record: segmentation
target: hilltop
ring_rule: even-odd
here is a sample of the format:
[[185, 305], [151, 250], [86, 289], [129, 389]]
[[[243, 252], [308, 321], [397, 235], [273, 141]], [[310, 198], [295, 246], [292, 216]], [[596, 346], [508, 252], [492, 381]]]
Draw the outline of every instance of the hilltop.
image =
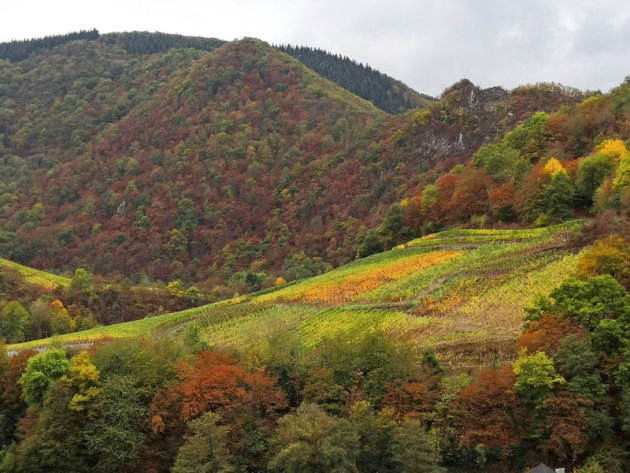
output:
[[423, 107], [435, 99], [427, 95], [419, 93], [401, 82], [377, 71], [366, 65], [360, 64], [347, 57], [332, 54], [322, 50], [301, 46], [282, 45], [276, 47], [281, 51], [294, 57], [323, 77], [332, 81], [338, 85], [371, 102], [379, 108], [389, 113], [402, 113], [411, 109]]

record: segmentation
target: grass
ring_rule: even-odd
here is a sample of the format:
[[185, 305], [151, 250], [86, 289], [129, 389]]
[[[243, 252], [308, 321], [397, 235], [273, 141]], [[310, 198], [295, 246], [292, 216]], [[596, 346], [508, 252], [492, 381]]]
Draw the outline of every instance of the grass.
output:
[[[569, 232], [580, 226], [580, 221], [559, 226], [525, 230], [452, 230], [414, 240], [393, 250], [359, 260], [319, 276], [235, 299], [175, 313], [85, 331], [7, 347], [15, 349], [44, 346], [50, 343], [73, 344], [104, 338], [124, 338], [150, 335], [159, 331], [177, 334], [187, 323], [196, 322], [200, 326], [203, 340], [214, 348], [255, 351], [275, 337], [286, 334], [298, 340], [307, 349], [312, 349], [328, 338], [339, 337], [351, 340], [371, 331], [382, 330], [401, 340], [413, 340], [420, 345], [512, 338], [521, 331], [523, 310], [537, 294], [546, 294], [574, 271], [577, 257], [563, 247]], [[33, 270], [33, 274], [51, 282], [51, 275]]]
[[58, 286], [69, 286], [71, 282], [70, 278], [65, 277], [42, 271], [19, 264], [5, 259], [0, 258], [0, 265], [17, 271], [23, 276], [26, 282], [35, 285], [48, 288], [55, 288]]

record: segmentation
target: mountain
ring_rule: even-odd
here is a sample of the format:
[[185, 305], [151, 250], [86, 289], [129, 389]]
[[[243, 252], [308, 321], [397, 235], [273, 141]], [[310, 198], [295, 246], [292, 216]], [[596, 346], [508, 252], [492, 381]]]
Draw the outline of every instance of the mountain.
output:
[[[399, 113], [424, 106], [433, 99], [426, 95], [418, 93], [404, 84], [363, 64], [359, 64], [346, 57], [341, 57], [322, 50], [295, 46], [277, 46], [278, 49], [295, 57], [319, 74], [340, 86], [371, 102], [388, 113]], [[191, 48], [206, 51], [211, 51], [227, 42], [215, 38], [193, 37], [155, 32], [146, 32], [136, 31], [101, 35], [97, 29], [48, 37], [0, 43], [0, 59], [7, 59], [11, 61], [21, 61], [33, 54], [48, 50], [72, 41], [81, 40], [100, 41], [110, 45], [120, 45], [129, 53], [142, 55], [163, 53], [171, 49]]]
[[[484, 91], [465, 80], [446, 90], [442, 97], [421, 110], [393, 117], [313, 72], [297, 60], [260, 41], [249, 39], [227, 43], [211, 51], [187, 48], [152, 54], [132, 54], [125, 49], [125, 36], [72, 41], [16, 62], [4, 61], [1, 69], [0, 154], [0, 252], [12, 260], [42, 268], [72, 269], [84, 265], [101, 275], [121, 274], [139, 282], [145, 276], [166, 281], [176, 278], [206, 283], [206, 289], [231, 281], [226, 294], [270, 284], [279, 274], [296, 274], [296, 265], [310, 275], [352, 260], [365, 230], [377, 226], [390, 205], [418, 190], [433, 168], [466, 161], [481, 146], [501, 137], [538, 97], [534, 92], [516, 94], [495, 88]], [[581, 97], [560, 93], [557, 102], [573, 104]]]

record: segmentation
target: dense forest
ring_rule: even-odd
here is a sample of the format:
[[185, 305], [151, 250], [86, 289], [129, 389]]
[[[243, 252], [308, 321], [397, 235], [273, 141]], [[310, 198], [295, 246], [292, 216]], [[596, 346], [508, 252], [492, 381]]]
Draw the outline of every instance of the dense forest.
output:
[[[276, 48], [252, 38], [232, 42], [149, 33], [87, 32], [2, 45], [0, 64], [0, 257], [0, 294], [0, 446], [0, 473], [78, 472], [410, 473], [527, 472], [541, 462], [577, 473], [626, 473], [630, 454], [630, 78], [606, 94], [551, 83], [482, 90], [464, 78], [436, 99], [419, 104], [405, 87], [355, 62], [307, 48]], [[345, 78], [323, 78], [325, 68], [335, 64]], [[368, 85], [368, 98], [352, 93], [353, 82]], [[377, 106], [376, 96], [406, 104]], [[383, 108], [398, 111], [413, 103], [424, 106], [393, 115]]]
[[[242, 40], [208, 52], [192, 49], [171, 49], [165, 53], [140, 56], [127, 53], [120, 44], [77, 40], [17, 63], [2, 64], [2, 101], [0, 105], [0, 180], [1, 204], [0, 253], [13, 260], [38, 267], [72, 271], [82, 266], [102, 276], [169, 281], [179, 278], [225, 294], [267, 287], [279, 276], [291, 281], [298, 266], [306, 277], [354, 259], [368, 229], [376, 227], [390, 205], [415, 192], [438, 168], [460, 163], [539, 107], [550, 113], [561, 105], [571, 106], [585, 97], [581, 93], [561, 87], [543, 85], [508, 92], [498, 88], [482, 91], [466, 80], [454, 85], [436, 102], [419, 111], [393, 117], [313, 73], [296, 60], [257, 40]], [[458, 219], [468, 219], [480, 210], [470, 208], [456, 214]]]
[[360, 64], [350, 58], [332, 54], [319, 49], [302, 46], [281, 45], [276, 47], [281, 51], [296, 58], [320, 75], [326, 78], [357, 95], [370, 101], [379, 108], [389, 113], [395, 114], [404, 112], [414, 108], [421, 108], [434, 99], [418, 92], [366, 65]]

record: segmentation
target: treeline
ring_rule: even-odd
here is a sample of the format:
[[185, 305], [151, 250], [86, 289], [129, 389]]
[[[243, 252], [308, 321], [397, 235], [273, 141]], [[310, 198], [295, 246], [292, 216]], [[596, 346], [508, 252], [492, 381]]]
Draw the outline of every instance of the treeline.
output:
[[224, 41], [213, 38], [195, 37], [155, 32], [135, 32], [114, 33], [102, 35], [102, 39], [108, 44], [121, 43], [126, 51], [133, 54], [154, 54], [164, 52], [174, 48], [191, 48], [208, 51], [211, 51], [226, 43]]
[[[505, 121], [522, 115], [521, 109], [542, 108], [551, 94], [554, 107], [576, 103], [559, 89], [539, 95], [540, 86], [513, 96], [498, 87], [484, 92], [466, 80], [454, 86], [438, 100], [410, 115], [390, 116], [318, 75], [306, 73], [301, 62], [256, 40], [236, 41], [209, 53], [193, 49], [173, 49], [158, 56], [125, 54], [121, 46], [111, 47], [103, 39], [63, 45], [43, 57], [26, 60], [34, 69], [10, 63], [3, 69], [6, 79], [0, 89], [0, 199], [0, 254], [11, 260], [39, 268], [73, 269], [82, 265], [103, 276], [145, 274], [152, 280], [195, 282], [205, 293], [222, 285], [231, 295], [271, 285], [277, 277], [293, 280], [291, 265], [302, 253], [316, 265], [342, 265], [355, 258], [360, 230], [378, 226], [390, 204], [420, 192], [497, 135], [513, 126]], [[486, 192], [459, 193], [475, 180], [464, 171], [453, 202], [465, 206], [452, 212], [440, 203], [451, 202], [447, 185], [431, 212], [444, 208], [439, 219], [457, 216], [445, 223], [430, 217], [419, 224], [470, 223], [471, 216], [487, 211]], [[555, 141], [578, 134], [588, 153], [596, 136], [616, 137], [615, 129], [600, 128], [582, 114]], [[453, 184], [453, 175], [443, 182]]]
[[185, 289], [181, 281], [173, 281], [165, 287], [144, 288], [119, 284], [94, 284], [92, 275], [82, 268], [77, 269], [69, 287], [46, 288], [27, 283], [19, 272], [10, 268], [2, 267], [0, 271], [0, 337], [8, 343], [17, 343], [90, 329], [98, 325], [108, 325], [140, 319], [155, 315], [174, 312], [198, 306], [214, 300], [204, 295], [194, 286]]
[[90, 30], [75, 32], [63, 35], [47, 36], [43, 38], [23, 40], [16, 40], [4, 43], [0, 43], [0, 59], [7, 59], [11, 61], [20, 61], [28, 58], [31, 54], [51, 49], [55, 47], [71, 41], [80, 40], [94, 40], [99, 38], [99, 32], [95, 29]]
[[28, 58], [31, 54], [51, 49], [69, 42], [79, 40], [95, 40], [100, 38], [108, 44], [121, 44], [127, 52], [134, 54], [154, 54], [164, 52], [174, 48], [191, 48], [208, 51], [212, 51], [226, 42], [213, 38], [195, 37], [155, 32], [136, 32], [112, 33], [100, 35], [97, 29], [93, 29], [61, 35], [47, 36], [43, 38], [23, 40], [16, 40], [0, 44], [0, 59], [7, 59], [11, 61], [20, 61]]
[[414, 108], [422, 107], [433, 100], [430, 96], [418, 93], [399, 82], [367, 65], [361, 64], [347, 57], [329, 53], [320, 49], [301, 46], [281, 45], [276, 48], [294, 57], [319, 74], [342, 87], [371, 102], [380, 109], [393, 114], [401, 113]]

